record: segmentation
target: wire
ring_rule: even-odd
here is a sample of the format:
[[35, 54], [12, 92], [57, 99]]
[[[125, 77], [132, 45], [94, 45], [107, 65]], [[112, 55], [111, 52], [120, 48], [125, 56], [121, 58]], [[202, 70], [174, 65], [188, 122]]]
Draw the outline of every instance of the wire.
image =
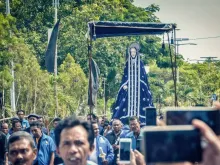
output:
[[213, 37], [206, 37], [200, 38], [190, 39], [187, 41], [192, 40], [198, 40], [207, 39], [216, 38], [220, 38], [220, 36], [215, 36]]

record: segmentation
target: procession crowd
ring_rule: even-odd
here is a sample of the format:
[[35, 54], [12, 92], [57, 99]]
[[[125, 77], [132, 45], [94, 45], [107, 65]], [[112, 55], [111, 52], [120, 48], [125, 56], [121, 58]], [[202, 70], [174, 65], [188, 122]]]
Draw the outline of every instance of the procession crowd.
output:
[[[135, 116], [130, 117], [126, 123], [122, 124], [119, 119], [114, 119], [111, 124], [106, 117], [101, 117], [100, 119], [94, 114], [88, 114], [86, 120], [81, 120], [76, 117], [69, 117], [64, 119], [56, 118], [52, 119], [52, 128], [50, 130], [45, 127], [42, 116], [35, 114], [29, 114], [26, 121], [25, 116], [25, 111], [21, 110], [17, 110], [17, 117], [12, 118], [10, 123], [1, 122], [0, 141], [0, 165], [71, 165], [114, 165], [118, 164], [119, 142], [121, 138], [130, 138], [132, 142], [132, 149], [130, 152], [130, 165], [146, 165], [144, 157], [141, 151], [142, 129], [138, 118]], [[220, 165], [220, 140], [216, 134], [204, 122], [195, 119], [192, 124], [199, 129], [203, 137], [207, 142], [207, 146], [204, 148], [203, 155], [202, 165]], [[177, 165], [190, 165], [194, 163], [184, 162]], [[161, 120], [157, 118], [158, 126], [163, 125]], [[217, 108], [220, 109], [220, 104], [217, 104]]]

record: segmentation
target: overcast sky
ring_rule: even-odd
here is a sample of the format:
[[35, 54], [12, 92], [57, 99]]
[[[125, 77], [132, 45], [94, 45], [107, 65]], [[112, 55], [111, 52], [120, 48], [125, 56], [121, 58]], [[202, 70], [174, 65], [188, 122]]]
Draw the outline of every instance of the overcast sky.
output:
[[200, 59], [200, 57], [208, 56], [212, 56], [220, 58], [220, 0], [134, 0], [134, 4], [137, 6], [146, 7], [153, 3], [160, 5], [160, 11], [156, 13], [161, 22], [168, 23], [176, 23], [178, 28], [182, 30], [177, 31], [177, 38], [188, 38], [192, 39], [199, 38], [212, 37], [219, 36], [219, 38], [212, 39], [196, 40], [188, 41], [183, 43], [194, 43], [198, 44], [194, 46], [192, 45], [183, 45], [179, 46], [179, 53], [183, 55], [186, 60], [187, 58], [194, 59]]

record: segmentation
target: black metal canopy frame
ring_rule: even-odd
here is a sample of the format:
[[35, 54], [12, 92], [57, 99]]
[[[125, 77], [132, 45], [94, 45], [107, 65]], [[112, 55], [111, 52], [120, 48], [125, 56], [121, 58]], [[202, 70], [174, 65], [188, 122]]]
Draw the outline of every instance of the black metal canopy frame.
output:
[[[90, 77], [89, 77], [91, 80], [91, 68], [92, 48], [92, 41], [98, 39], [96, 38], [112, 37], [125, 36], [146, 35], [162, 35], [167, 32], [168, 40], [169, 40], [169, 33], [172, 32], [172, 35], [174, 43], [176, 43], [176, 24], [166, 23], [141, 22], [125, 22], [105, 21], [100, 21], [96, 22], [92, 21], [93, 22], [88, 22], [88, 30], [87, 34], [88, 38], [88, 49], [89, 59]], [[177, 89], [176, 84], [177, 80], [176, 67], [176, 44], [174, 44], [175, 48], [175, 50], [174, 61], [171, 54], [170, 42], [169, 41], [170, 56], [171, 64], [172, 68], [172, 72], [174, 84], [175, 98], [175, 106], [178, 106], [177, 101]], [[89, 90], [91, 91], [92, 89], [91, 83], [89, 83]], [[91, 99], [91, 96], [89, 96], [89, 99]], [[91, 114], [91, 110], [90, 108], [90, 112]]]

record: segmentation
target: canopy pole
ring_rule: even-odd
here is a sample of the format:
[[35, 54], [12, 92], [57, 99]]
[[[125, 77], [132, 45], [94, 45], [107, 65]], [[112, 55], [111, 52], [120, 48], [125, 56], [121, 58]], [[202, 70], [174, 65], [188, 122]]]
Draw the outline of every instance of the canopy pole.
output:
[[175, 82], [175, 73], [174, 69], [173, 58], [171, 52], [171, 48], [170, 43], [169, 34], [167, 33], [168, 40], [169, 44], [168, 43], [169, 47], [170, 57], [171, 64], [172, 74], [173, 82]]
[[94, 113], [93, 112], [92, 105], [92, 74], [91, 76], [92, 72], [91, 74], [92, 64], [92, 38], [90, 35], [88, 43], [88, 49], [89, 63], [89, 97], [88, 95], [89, 99], [89, 102], [90, 114]]
[[169, 45], [169, 49], [170, 59], [172, 72], [172, 76], [174, 84], [174, 105], [177, 106], [177, 97], [176, 82], [176, 68], [175, 70], [176, 66], [176, 43], [175, 45], [176, 38], [174, 38], [175, 34], [174, 36], [172, 32], [172, 37], [170, 37], [174, 39], [175, 54], [174, 52], [174, 58], [173, 60], [173, 56], [171, 52], [171, 46], [168, 32], [167, 34], [169, 44], [167, 45]]
[[173, 32], [174, 31], [173, 35], [175, 36], [173, 36], [174, 40], [174, 45], [175, 49], [174, 58], [174, 76], [175, 74], [174, 78], [175, 76], [174, 81], [174, 85], [175, 99], [174, 98], [175, 102], [175, 107], [178, 107], [178, 103], [177, 90], [177, 47], [176, 34], [176, 30], [174, 26]]

